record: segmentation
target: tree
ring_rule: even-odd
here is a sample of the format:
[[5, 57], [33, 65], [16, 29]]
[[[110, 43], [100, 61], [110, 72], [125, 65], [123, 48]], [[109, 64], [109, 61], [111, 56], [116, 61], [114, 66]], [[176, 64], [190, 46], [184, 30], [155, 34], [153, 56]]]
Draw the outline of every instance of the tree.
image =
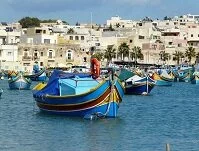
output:
[[95, 58], [100, 61], [103, 59], [104, 55], [102, 52], [97, 52], [91, 56], [93, 57], [91, 58]]
[[142, 21], [145, 22], [152, 22], [154, 21], [150, 18], [146, 16]]
[[118, 48], [119, 55], [121, 55], [121, 58], [123, 61], [124, 57], [129, 56], [129, 47], [126, 43], [122, 43]]
[[62, 21], [64, 24], [69, 25], [69, 23], [65, 21]]
[[188, 47], [186, 50], [185, 55], [188, 59], [188, 60], [191, 64], [191, 60], [193, 56], [194, 58], [196, 55], [195, 48], [191, 47]]
[[162, 19], [165, 20], [169, 20], [170, 22], [171, 18], [171, 17], [166, 16]]
[[141, 51], [141, 48], [138, 46], [134, 46], [136, 47], [133, 47], [132, 51], [134, 51], [130, 53], [132, 54], [130, 55], [132, 60], [136, 61], [134, 62], [137, 63], [137, 59], [143, 59], [143, 55]]
[[176, 52], [172, 55], [174, 56], [173, 59], [175, 61], [177, 61], [177, 65], [179, 65], [180, 59], [184, 57], [184, 54], [183, 53], [179, 51], [174, 51]]
[[162, 51], [158, 54], [160, 55], [160, 60], [164, 61], [169, 60], [169, 53], [164, 52], [166, 51]]
[[40, 20], [41, 23], [56, 23], [58, 21], [54, 19], [48, 19], [46, 20]]
[[80, 26], [80, 23], [76, 22], [75, 26], [76, 24], [76, 26]]
[[67, 31], [67, 34], [74, 34], [74, 30], [75, 29], [71, 28]]
[[40, 21], [41, 22], [38, 18], [30, 17], [25, 17], [20, 20], [19, 21], [19, 22], [22, 26], [22, 28], [37, 27], [41, 26], [40, 25]]
[[111, 31], [115, 31], [113, 27], [112, 28], [112, 24], [110, 24], [109, 29]]
[[107, 64], [110, 64], [108, 63], [112, 62], [112, 58], [115, 58], [116, 56], [116, 49], [112, 47], [114, 46], [112, 45], [107, 46], [107, 49], [105, 51], [104, 58], [108, 59], [107, 60]]

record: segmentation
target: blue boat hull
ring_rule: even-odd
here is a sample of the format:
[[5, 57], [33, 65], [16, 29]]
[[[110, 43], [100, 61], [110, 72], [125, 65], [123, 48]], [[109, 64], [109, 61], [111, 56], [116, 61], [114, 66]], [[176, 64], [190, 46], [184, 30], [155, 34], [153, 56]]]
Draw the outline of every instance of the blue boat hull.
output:
[[149, 77], [148, 78], [146, 77], [143, 78], [137, 81], [132, 81], [126, 82], [125, 91], [126, 94], [134, 94], [136, 95], [149, 94], [154, 87], [155, 85], [155, 81], [153, 80]]
[[[44, 111], [49, 113], [58, 114], [62, 114], [70, 116], [78, 116], [83, 117], [87, 115], [95, 115], [107, 117], [116, 117], [118, 111], [119, 105], [122, 101], [122, 98], [124, 94], [124, 89], [120, 82], [117, 79], [113, 85], [112, 85], [109, 80], [108, 81], [104, 81], [98, 85], [94, 88], [89, 89], [89, 91], [75, 95], [72, 94], [60, 96], [56, 95], [47, 95], [45, 94], [48, 88], [48, 85], [43, 89], [40, 91], [33, 92], [33, 97], [34, 97], [38, 107], [39, 107], [41, 111]], [[79, 81], [82, 81], [81, 77]], [[68, 84], [72, 86], [72, 83]], [[64, 89], [63, 87], [59, 89]]]
[[23, 90], [30, 89], [31, 83], [31, 81], [27, 80], [23, 77], [17, 77], [8, 81], [9, 85], [9, 88], [12, 89], [16, 89]]
[[154, 86], [155, 85], [149, 85], [147, 89], [147, 85], [146, 84], [144, 85], [135, 86], [135, 85], [131, 87], [127, 88], [125, 88], [125, 93], [128, 94], [132, 94], [139, 95], [146, 94], [150, 93]]
[[[56, 115], [76, 116], [76, 117], [79, 116], [79, 117], [83, 117], [88, 115], [97, 115], [98, 117], [103, 117], [106, 114], [106, 117], [113, 118], [117, 117], [119, 107], [119, 105], [116, 103], [115, 102], [111, 102], [110, 104], [106, 104], [101, 106], [103, 106], [95, 107], [96, 108], [86, 109], [81, 111], [73, 111], [73, 112], [68, 111], [58, 111], [58, 110], [47, 110], [48, 109], [40, 108], [40, 109], [42, 112], [45, 112], [49, 114], [56, 114]], [[109, 111], [107, 112], [107, 109], [109, 108]], [[37, 105], [40, 106], [38, 102]], [[108, 113], [106, 114], [106, 112]]]

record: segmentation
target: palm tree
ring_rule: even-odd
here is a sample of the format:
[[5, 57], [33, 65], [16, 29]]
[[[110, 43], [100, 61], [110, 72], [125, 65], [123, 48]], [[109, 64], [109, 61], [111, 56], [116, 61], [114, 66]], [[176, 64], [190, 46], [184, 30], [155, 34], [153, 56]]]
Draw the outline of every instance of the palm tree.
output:
[[114, 46], [112, 45], [107, 46], [107, 49], [105, 51], [104, 58], [108, 59], [107, 60], [107, 66], [111, 61], [112, 63], [112, 58], [115, 58], [116, 56], [116, 49], [112, 47]]
[[119, 53], [117, 54], [121, 55], [121, 59], [123, 60], [125, 56], [129, 56], [129, 46], [125, 43], [123, 43], [119, 46], [118, 51]]
[[173, 59], [175, 61], [177, 61], [177, 65], [179, 65], [179, 63], [182, 57], [183, 59], [184, 55], [183, 53], [179, 51], [174, 51], [176, 52], [172, 55], [174, 56]]
[[73, 28], [70, 28], [67, 32], [67, 34], [73, 34], [75, 32]]
[[191, 47], [189, 47], [186, 49], [185, 56], [188, 57], [189, 62], [191, 63], [192, 56], [193, 57], [197, 56], [196, 55], [195, 48]]
[[160, 60], [164, 61], [165, 62], [167, 60], [169, 60], [169, 56], [170, 58], [169, 53], [164, 52], [166, 51], [162, 51], [158, 54], [160, 55]]
[[91, 56], [93, 57], [91, 58], [95, 58], [100, 61], [102, 60], [104, 56], [102, 52], [97, 52]]
[[133, 50], [132, 48], [133, 52], [131, 52], [131, 59], [135, 61], [135, 63], [137, 63], [137, 59], [143, 59], [143, 55], [141, 51], [141, 48], [139, 46], [135, 46], [134, 48], [133, 46]]

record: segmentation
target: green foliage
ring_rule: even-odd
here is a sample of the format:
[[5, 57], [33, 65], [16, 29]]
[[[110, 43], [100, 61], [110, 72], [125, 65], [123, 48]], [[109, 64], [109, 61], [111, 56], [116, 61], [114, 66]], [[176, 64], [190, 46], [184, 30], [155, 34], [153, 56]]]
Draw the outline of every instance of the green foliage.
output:
[[76, 22], [76, 26], [80, 26], [80, 23], [78, 22]]
[[65, 21], [62, 21], [64, 24], [69, 25], [69, 23]]
[[118, 48], [119, 53], [117, 54], [121, 55], [122, 58], [122, 60], [124, 56], [125, 57], [129, 55], [129, 47], [126, 43], [122, 43]]
[[175, 52], [173, 55], [173, 57], [174, 55], [173, 60], [178, 62], [177, 63], [179, 66], [180, 59], [183, 58], [184, 58], [184, 54], [182, 52], [176, 51]]
[[131, 54], [131, 58], [133, 61], [134, 59], [136, 63], [137, 61], [137, 59], [143, 59], [144, 57], [141, 51], [141, 48], [137, 46], [136, 46], [132, 49], [133, 51]]
[[165, 20], [172, 20], [171, 17], [166, 16], [162, 19]]
[[20, 20], [19, 21], [19, 22], [22, 26], [22, 28], [37, 27], [41, 26], [40, 25], [40, 20], [38, 18], [32, 17], [25, 17]]
[[188, 57], [189, 62], [191, 62], [192, 57], [195, 57], [196, 55], [195, 48], [191, 47], [189, 47], [186, 49], [185, 56]]
[[114, 46], [112, 45], [107, 46], [107, 49], [105, 51], [104, 58], [106, 58], [109, 65], [110, 62], [112, 62], [112, 58], [115, 58], [116, 56], [116, 49], [112, 47]]
[[[22, 28], [37, 27], [41, 26], [40, 25], [40, 23], [55, 23], [58, 21], [54, 19], [42, 20], [39, 19], [34, 17], [25, 17], [21, 19], [20, 18], [19, 22], [22, 26]], [[65, 24], [69, 24], [65, 21], [61, 21]]]
[[144, 22], [152, 22], [154, 21], [150, 18], [146, 16], [144, 19], [141, 20]]
[[40, 20], [42, 24], [43, 23], [56, 23], [58, 21], [53, 19], [49, 19], [47, 20]]
[[164, 61], [169, 60], [169, 56], [170, 58], [169, 53], [164, 52], [166, 51], [161, 51], [159, 55], [160, 55], [160, 60]]
[[75, 32], [73, 28], [70, 28], [67, 32], [67, 34], [74, 34], [74, 32]]
[[111, 31], [115, 31], [115, 30], [112, 26], [112, 24], [110, 24], [109, 29]]
[[100, 62], [103, 58], [104, 54], [100, 52], [96, 52], [96, 53], [92, 55], [92, 58], [95, 58], [99, 60]]

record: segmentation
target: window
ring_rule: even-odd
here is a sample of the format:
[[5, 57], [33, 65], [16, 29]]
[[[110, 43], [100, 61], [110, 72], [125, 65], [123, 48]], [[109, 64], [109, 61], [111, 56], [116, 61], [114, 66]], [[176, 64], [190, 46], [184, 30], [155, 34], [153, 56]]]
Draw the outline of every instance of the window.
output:
[[172, 42], [167, 43], [170, 45], [172, 45]]
[[69, 39], [72, 40], [73, 40], [73, 36], [70, 36]]
[[95, 43], [95, 46], [100, 46], [100, 43]]
[[50, 44], [50, 39], [44, 39], [44, 43], [46, 44]]
[[132, 43], [132, 40], [128, 41], [131, 43]]
[[36, 30], [36, 34], [43, 32], [41, 31], [43, 30], [38, 30], [40, 29]]
[[85, 56], [84, 58], [84, 62], [87, 62], [87, 58]]
[[139, 35], [139, 39], [144, 39], [144, 36]]
[[43, 62], [40, 62], [40, 66], [43, 66]]
[[69, 60], [73, 59], [72, 58], [72, 50], [68, 50], [67, 53], [66, 59], [67, 58]]
[[71, 60], [72, 56], [71, 58], [71, 53], [68, 53], [68, 58], [67, 59]]
[[84, 36], [81, 36], [81, 40], [84, 40]]
[[75, 40], [79, 40], [79, 37], [77, 36], [75, 36]]
[[53, 58], [53, 50], [49, 50], [48, 54], [48, 58]]
[[191, 37], [193, 37], [193, 34], [191, 34]]
[[42, 52], [41, 51], [40, 56], [43, 56], [44, 54], [44, 52]]

